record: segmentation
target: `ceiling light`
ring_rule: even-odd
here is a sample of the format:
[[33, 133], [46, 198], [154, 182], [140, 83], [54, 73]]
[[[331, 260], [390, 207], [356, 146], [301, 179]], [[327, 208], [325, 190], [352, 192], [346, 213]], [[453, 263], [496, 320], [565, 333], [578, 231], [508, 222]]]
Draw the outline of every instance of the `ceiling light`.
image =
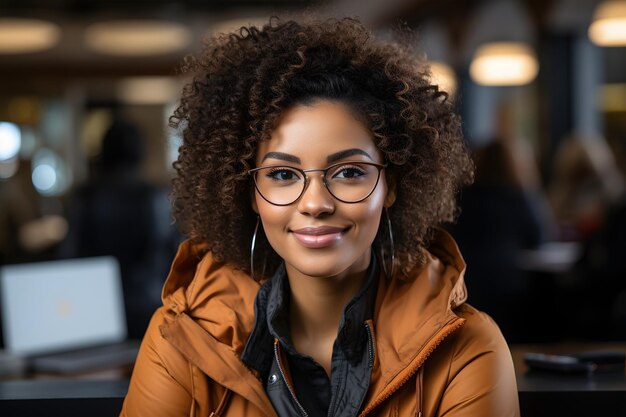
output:
[[485, 44], [478, 48], [470, 66], [470, 75], [475, 82], [482, 85], [491, 86], [510, 86], [527, 84], [534, 80], [538, 72], [539, 66], [536, 56], [530, 47], [523, 43], [511, 42], [499, 42]]
[[180, 83], [176, 79], [168, 77], [133, 77], [122, 79], [118, 85], [117, 92], [118, 97], [124, 102], [130, 104], [150, 105], [151, 104], [164, 104], [176, 101], [182, 90]]
[[182, 25], [171, 22], [140, 20], [120, 20], [94, 24], [88, 27], [85, 34], [85, 42], [94, 51], [105, 54], [123, 56], [144, 56], [171, 53], [184, 49], [190, 44], [192, 36], [190, 31]]
[[626, 46], [626, 1], [606, 1], [599, 4], [595, 10], [591, 24], [588, 31], [589, 38], [596, 44], [600, 46]]
[[40, 20], [16, 18], [0, 18], [0, 53], [7, 54], [15, 54], [37, 52], [52, 48], [60, 40], [60, 29], [55, 24]]
[[457, 85], [455, 72], [450, 66], [444, 63], [435, 61], [431, 61], [429, 64], [431, 72], [431, 82], [434, 84], [439, 86], [439, 90], [447, 92], [449, 95], [453, 95], [455, 93]]

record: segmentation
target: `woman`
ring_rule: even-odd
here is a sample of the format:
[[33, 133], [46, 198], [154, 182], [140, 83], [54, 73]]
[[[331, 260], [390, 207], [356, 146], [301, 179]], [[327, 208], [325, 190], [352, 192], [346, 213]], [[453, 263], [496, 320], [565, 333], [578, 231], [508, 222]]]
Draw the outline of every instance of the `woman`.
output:
[[453, 240], [435, 226], [454, 218], [456, 190], [472, 179], [472, 166], [460, 135], [460, 124], [444, 94], [431, 84], [421, 62], [400, 46], [375, 41], [357, 21], [346, 19], [306, 24], [272, 21], [261, 30], [252, 27], [208, 41], [201, 58], [187, 62], [196, 77], [186, 88], [173, 120], [183, 127], [184, 142], [175, 166], [178, 174], [173, 186], [177, 219], [190, 239], [180, 247], [163, 292], [164, 306], [156, 312], [144, 339], [121, 415], [128, 416], [385, 416], [389, 415], [514, 416], [519, 414], [514, 374], [509, 349], [492, 319], [465, 304], [464, 263]]

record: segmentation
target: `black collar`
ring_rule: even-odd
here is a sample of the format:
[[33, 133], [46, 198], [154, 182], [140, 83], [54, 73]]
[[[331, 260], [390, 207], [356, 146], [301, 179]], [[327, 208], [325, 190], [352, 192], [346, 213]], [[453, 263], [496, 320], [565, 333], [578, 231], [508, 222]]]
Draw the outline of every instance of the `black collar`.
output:
[[[291, 342], [288, 311], [290, 294], [288, 280], [283, 263], [274, 274], [260, 289], [256, 297], [254, 306], [255, 316], [254, 326], [241, 356], [242, 361], [248, 366], [266, 375], [273, 357], [273, 345], [274, 339], [278, 339], [289, 354], [298, 355]], [[339, 345], [349, 360], [360, 361], [362, 353], [367, 344], [367, 333], [364, 324], [366, 320], [373, 318], [379, 273], [376, 256], [372, 255], [366, 278], [362, 286], [354, 297], [346, 304], [340, 323], [335, 346]]]

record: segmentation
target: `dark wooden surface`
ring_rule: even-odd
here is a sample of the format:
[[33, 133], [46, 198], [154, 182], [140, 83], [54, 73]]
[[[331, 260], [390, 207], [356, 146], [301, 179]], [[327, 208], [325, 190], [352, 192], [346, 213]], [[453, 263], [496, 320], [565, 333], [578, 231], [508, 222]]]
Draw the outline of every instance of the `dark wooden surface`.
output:
[[556, 343], [554, 344], [519, 345], [510, 347], [516, 371], [522, 417], [558, 417], [562, 416], [573, 417], [626, 417], [626, 372], [599, 372], [588, 374], [565, 374], [550, 372], [529, 370], [523, 359], [524, 353], [529, 352], [553, 354], [570, 354], [588, 351], [626, 351], [626, 343]]
[[[619, 372], [587, 374], [562, 374], [528, 371], [523, 361], [523, 353], [528, 352], [555, 353], [571, 353], [589, 350], [626, 350], [625, 344], [582, 345], [557, 344], [559, 345], [519, 345], [511, 348], [516, 370], [522, 417], [557, 417], [562, 416], [575, 417], [579, 416], [592, 417], [626, 417], [626, 372]], [[94, 380], [44, 379], [0, 381], [0, 417], [41, 416], [52, 417], [56, 416], [71, 417], [77, 416], [112, 417], [119, 414], [129, 383], [127, 378]]]
[[57, 416], [72, 417], [108, 417], [117, 416], [121, 409], [123, 399], [127, 391], [129, 381], [125, 379], [117, 380], [69, 380], [46, 379], [42, 380], [20, 380], [0, 381], [0, 417], [31, 417], [42, 416], [53, 417]]

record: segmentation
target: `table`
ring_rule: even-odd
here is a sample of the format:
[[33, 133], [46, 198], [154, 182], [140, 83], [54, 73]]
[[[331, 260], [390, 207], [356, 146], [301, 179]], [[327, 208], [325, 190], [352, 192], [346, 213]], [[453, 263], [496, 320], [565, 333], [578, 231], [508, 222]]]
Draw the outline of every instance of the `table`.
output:
[[529, 371], [523, 361], [524, 352], [536, 352], [552, 354], [561, 354], [597, 350], [626, 351], [626, 343], [558, 343], [554, 344], [530, 345], [518, 345], [510, 347], [516, 372], [521, 411], [523, 417], [550, 417], [561, 416], [576, 417], [580, 416], [591, 417], [626, 417], [626, 372], [595, 373], [590, 375], [582, 374], [562, 374], [543, 372]]
[[0, 381], [0, 416], [13, 417], [27, 416], [66, 417], [110, 417], [117, 416], [121, 409], [123, 400], [128, 388], [129, 380], [125, 379], [103, 380], [80, 380], [37, 379], [33, 380], [16, 380]]
[[[555, 344], [551, 345], [522, 345], [512, 346], [511, 350], [515, 366], [522, 417], [558, 417], [562, 416], [575, 417], [626, 417], [626, 372], [589, 375], [562, 375], [546, 373], [528, 372], [523, 362], [523, 352], [561, 353], [603, 349], [610, 350], [626, 350], [626, 344]], [[127, 377], [118, 379], [82, 380], [45, 379], [0, 381], [0, 416], [15, 417], [25, 416], [68, 417], [113, 417], [119, 414], [129, 383]]]
[[572, 376], [530, 373], [517, 376], [521, 412], [523, 417], [552, 417], [557, 416], [580, 417], [626, 417], [626, 377], [625, 373], [617, 374], [601, 374], [588, 376], [582, 375]]

